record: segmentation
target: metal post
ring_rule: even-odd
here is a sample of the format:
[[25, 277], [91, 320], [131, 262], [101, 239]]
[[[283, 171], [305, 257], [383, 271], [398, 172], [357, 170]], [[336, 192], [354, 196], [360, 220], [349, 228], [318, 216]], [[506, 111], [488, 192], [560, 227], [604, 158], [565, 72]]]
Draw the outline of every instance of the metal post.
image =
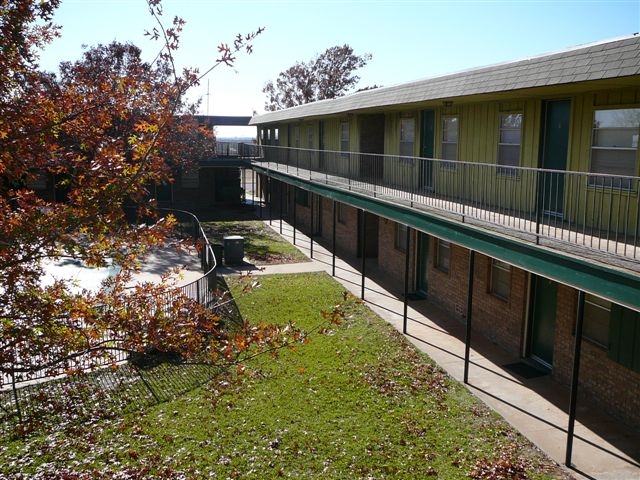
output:
[[313, 246], [314, 240], [313, 242], [314, 228], [314, 194], [311, 192], [309, 192], [310, 200], [310, 236], [309, 234], [310, 242], [310, 258], [313, 259]]
[[335, 276], [336, 264], [336, 237], [337, 215], [337, 202], [333, 199], [333, 209], [332, 232], [332, 276], [336, 277]]
[[475, 251], [470, 250], [469, 264], [468, 283], [467, 312], [465, 347], [464, 381], [466, 385], [468, 382], [468, 377], [470, 358], [471, 328], [473, 297], [474, 270], [475, 256]]
[[279, 193], [280, 191], [279, 198], [279, 232], [282, 236], [283, 230], [283, 199], [284, 183], [281, 183], [280, 186]]
[[293, 245], [296, 245], [296, 240], [297, 220], [297, 206], [296, 197], [297, 187], [294, 186], [294, 190], [293, 213]]
[[405, 273], [404, 296], [404, 302], [403, 325], [403, 334], [407, 334], [408, 307], [409, 283], [410, 252], [410, 244], [411, 228], [407, 226], [406, 236], [407, 234], [406, 241], [405, 264]]
[[272, 210], [272, 196], [271, 198], [272, 182], [270, 176], [267, 181], [267, 200], [269, 207], [269, 224], [271, 227], [272, 223], [272, 219], [273, 215]]
[[260, 219], [264, 218], [263, 217], [263, 194], [264, 196], [263, 187], [263, 178], [261, 174], [254, 178], [257, 178], [257, 183], [256, 188], [258, 189], [259, 215]]
[[366, 255], [365, 240], [366, 214], [366, 210], [361, 210], [361, 246], [362, 264], [361, 271], [362, 275], [361, 282], [361, 299], [364, 300], [365, 294], [365, 280], [366, 270], [365, 272], [366, 264]]
[[565, 465], [571, 468], [571, 463], [575, 423], [579, 373], [581, 350], [583, 325], [584, 321], [584, 309], [585, 293], [579, 290], [578, 298], [576, 328], [574, 342], [574, 353], [570, 395], [569, 417], [566, 451]]

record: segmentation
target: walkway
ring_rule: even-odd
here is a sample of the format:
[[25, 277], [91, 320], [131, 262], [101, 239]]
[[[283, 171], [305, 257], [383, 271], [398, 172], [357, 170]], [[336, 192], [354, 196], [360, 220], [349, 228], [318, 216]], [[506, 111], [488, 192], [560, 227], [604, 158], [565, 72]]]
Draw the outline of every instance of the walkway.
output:
[[[559, 464], [564, 464], [568, 421], [568, 387], [562, 388], [548, 376], [525, 379], [506, 370], [503, 366], [520, 360], [492, 343], [476, 335], [472, 340], [471, 362], [468, 388]], [[588, 405], [579, 397], [573, 450], [571, 474], [579, 479], [640, 480], [640, 432], [632, 431]], [[464, 326], [437, 307], [425, 300], [409, 301], [407, 337], [416, 347], [425, 352], [454, 378], [462, 382], [464, 365]], [[365, 279], [365, 302], [378, 314], [402, 332], [404, 303], [402, 298], [387, 291], [380, 282], [370, 278]], [[251, 271], [256, 274], [297, 273], [312, 271], [325, 271], [332, 275], [332, 253], [314, 241], [312, 262], [289, 265], [270, 265], [261, 270], [249, 265], [234, 268], [224, 267], [220, 274], [231, 274], [243, 271]], [[336, 279], [357, 296], [361, 294], [362, 276], [353, 266], [336, 257]], [[296, 230], [296, 246], [309, 257], [311, 240]], [[282, 221], [282, 237], [293, 242], [293, 228]], [[274, 220], [271, 228], [280, 233], [280, 220]]]

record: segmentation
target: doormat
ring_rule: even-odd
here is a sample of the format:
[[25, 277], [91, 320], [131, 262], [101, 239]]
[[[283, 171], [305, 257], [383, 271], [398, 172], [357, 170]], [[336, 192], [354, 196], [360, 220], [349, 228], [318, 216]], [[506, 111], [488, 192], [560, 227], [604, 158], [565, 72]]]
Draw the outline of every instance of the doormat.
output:
[[514, 363], [503, 365], [504, 368], [513, 373], [523, 378], [528, 379], [534, 378], [546, 375], [550, 372], [535, 367], [523, 362]]

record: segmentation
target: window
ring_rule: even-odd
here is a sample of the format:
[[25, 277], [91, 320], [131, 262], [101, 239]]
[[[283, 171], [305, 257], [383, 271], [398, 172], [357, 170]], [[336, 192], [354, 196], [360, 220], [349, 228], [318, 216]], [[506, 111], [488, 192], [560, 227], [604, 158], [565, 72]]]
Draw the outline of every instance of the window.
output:
[[583, 333], [584, 337], [603, 347], [607, 347], [609, 342], [609, 329], [611, 313], [611, 302], [591, 294], [585, 294]]
[[436, 239], [436, 251], [435, 266], [440, 270], [448, 274], [450, 267], [450, 243], [444, 240]]
[[337, 203], [337, 221], [342, 224], [346, 224], [347, 222], [347, 211], [346, 213], [347, 208], [346, 205], [345, 205], [341, 203]]
[[415, 141], [415, 118], [400, 118], [400, 156], [411, 157], [415, 155], [414, 149]]
[[459, 123], [458, 116], [443, 116], [442, 127], [441, 156], [443, 160], [457, 160]]
[[340, 152], [349, 152], [350, 148], [349, 122], [341, 122], [340, 127]]
[[407, 239], [408, 231], [407, 226], [403, 224], [395, 223], [395, 249], [402, 252], [406, 252]]
[[[600, 110], [594, 112], [590, 172], [594, 173], [633, 176], [637, 175], [637, 166], [638, 144], [640, 133], [640, 108], [626, 109]], [[600, 176], [594, 176], [590, 178], [590, 185], [606, 185], [621, 188], [630, 188], [629, 182], [621, 179], [613, 179]]]
[[307, 147], [310, 149], [314, 148], [313, 147], [313, 128], [310, 124], [308, 127], [307, 125]]
[[306, 190], [300, 188], [296, 188], [295, 191], [295, 200], [297, 204], [302, 206], [305, 207], [309, 207], [310, 204], [309, 199], [309, 192]]
[[492, 259], [491, 262], [490, 292], [494, 295], [504, 300], [508, 300], [510, 296], [511, 278], [511, 267], [510, 265], [496, 259]]
[[520, 159], [522, 135], [522, 129], [523, 113], [509, 113], [500, 115], [500, 123], [497, 164], [500, 165], [514, 167], [520, 165]]

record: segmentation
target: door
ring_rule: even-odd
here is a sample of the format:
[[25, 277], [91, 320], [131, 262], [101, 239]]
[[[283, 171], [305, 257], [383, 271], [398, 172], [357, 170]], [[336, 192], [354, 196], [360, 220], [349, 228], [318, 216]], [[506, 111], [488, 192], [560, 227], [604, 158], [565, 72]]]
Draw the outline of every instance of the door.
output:
[[422, 160], [420, 164], [419, 176], [421, 185], [419, 186], [427, 190], [433, 190], [433, 164], [434, 152], [435, 118], [435, 114], [434, 110], [423, 110], [422, 115], [421, 144], [421, 157], [429, 160]]
[[430, 236], [422, 232], [417, 232], [417, 250], [416, 273], [416, 293], [422, 297], [426, 297], [428, 292], [428, 264], [429, 266], [428, 257]]
[[377, 114], [373, 115], [364, 115], [361, 117], [360, 130], [360, 151], [363, 155], [360, 156], [360, 175], [363, 179], [371, 181], [381, 180], [383, 177], [383, 168], [384, 140], [385, 118], [384, 114]]
[[549, 368], [551, 368], [553, 363], [553, 353], [555, 330], [557, 299], [557, 282], [536, 276], [533, 278], [532, 301], [532, 310], [529, 341], [529, 356]]
[[539, 193], [540, 197], [539, 203], [545, 215], [562, 217], [564, 212], [565, 171], [567, 167], [567, 159], [569, 135], [570, 109], [570, 100], [555, 100], [543, 102], [543, 124], [541, 130], [542, 134], [540, 167], [547, 170], [554, 170], [554, 172], [546, 172], [542, 174]]

